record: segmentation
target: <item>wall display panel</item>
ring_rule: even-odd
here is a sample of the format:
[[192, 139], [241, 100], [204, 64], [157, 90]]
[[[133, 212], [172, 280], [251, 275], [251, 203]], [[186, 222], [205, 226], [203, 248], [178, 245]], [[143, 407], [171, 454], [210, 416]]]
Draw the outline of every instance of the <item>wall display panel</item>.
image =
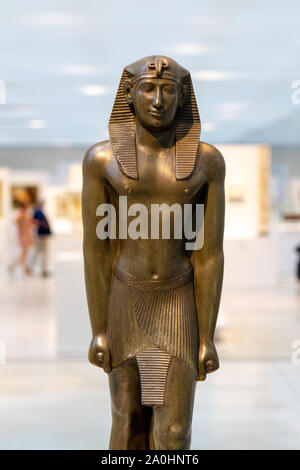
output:
[[270, 173], [271, 153], [268, 146], [258, 145], [219, 145], [217, 146], [225, 158], [226, 166], [226, 179], [225, 183], [226, 201], [226, 213], [225, 238], [230, 239], [251, 239], [261, 235], [265, 235], [269, 233], [270, 205]]
[[11, 172], [8, 168], [0, 167], [0, 258], [1, 262], [6, 262], [7, 260], [9, 244], [8, 239], [9, 241], [7, 230], [10, 224], [11, 209], [10, 200], [10, 180]]
[[81, 202], [81, 188], [74, 187], [66, 185], [60, 186], [48, 186], [45, 193], [45, 198], [47, 202], [47, 213], [52, 224], [53, 230], [56, 234], [65, 234], [78, 233], [82, 234]]
[[44, 172], [37, 171], [17, 170], [19, 171], [13, 170], [10, 174], [10, 204], [12, 209], [16, 209], [20, 203], [31, 204], [35, 204], [39, 199], [43, 199], [45, 190], [47, 186], [48, 181], [47, 176]]
[[3, 185], [1, 180], [0, 183], [0, 219], [4, 218], [3, 217], [3, 203], [4, 205], [3, 200]]
[[65, 191], [56, 195], [56, 211], [55, 216], [59, 219], [66, 218], [73, 221], [81, 221], [81, 193], [73, 191]]
[[36, 186], [16, 185], [12, 185], [11, 190], [11, 203], [13, 208], [15, 209], [21, 204], [27, 204], [31, 205], [36, 203], [39, 197], [39, 188]]
[[9, 198], [8, 191], [10, 179], [10, 170], [6, 168], [0, 168], [0, 220], [6, 220], [8, 216], [8, 200]]
[[260, 146], [256, 157], [257, 161], [258, 192], [258, 234], [265, 235], [269, 233], [270, 223], [270, 213], [271, 209], [270, 198], [270, 190], [271, 168], [271, 152], [269, 147], [264, 147]]

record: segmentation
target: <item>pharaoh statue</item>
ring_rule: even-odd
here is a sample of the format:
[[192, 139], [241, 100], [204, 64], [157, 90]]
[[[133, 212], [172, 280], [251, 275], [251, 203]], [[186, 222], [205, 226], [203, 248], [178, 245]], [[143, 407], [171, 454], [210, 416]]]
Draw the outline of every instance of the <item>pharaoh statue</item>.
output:
[[[222, 287], [223, 271], [224, 184], [225, 168], [223, 157], [216, 148], [199, 140], [201, 127], [198, 109], [189, 72], [173, 60], [163, 56], [149, 56], [124, 67], [109, 123], [109, 140], [96, 144], [87, 151], [83, 165], [83, 204], [84, 250], [86, 290], [93, 338], [89, 350], [89, 360], [108, 374], [112, 411], [111, 450], [173, 450], [190, 449], [194, 397], [197, 381], [204, 381], [207, 374], [216, 371], [219, 366], [214, 337]], [[141, 229], [139, 236], [130, 237], [125, 229], [131, 220], [120, 201], [126, 197], [128, 209], [134, 204], [143, 205], [150, 215], [154, 205], [166, 208], [203, 205], [204, 244], [200, 249], [186, 250], [185, 235], [174, 237], [175, 215], [169, 237], [151, 236]], [[101, 236], [97, 231], [100, 205], [113, 205], [117, 215], [117, 236]]]

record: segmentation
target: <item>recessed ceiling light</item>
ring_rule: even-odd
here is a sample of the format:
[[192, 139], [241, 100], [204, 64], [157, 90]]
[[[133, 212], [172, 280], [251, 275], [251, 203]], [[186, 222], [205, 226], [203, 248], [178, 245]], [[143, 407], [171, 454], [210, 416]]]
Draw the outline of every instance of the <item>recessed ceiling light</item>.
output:
[[204, 54], [211, 51], [211, 49], [208, 45], [195, 43], [182, 43], [184, 44], [179, 44], [174, 47], [173, 50], [174, 52], [179, 54], [182, 55], [190, 56]]
[[212, 132], [216, 130], [216, 124], [211, 122], [205, 122], [207, 123], [202, 123], [202, 126], [201, 126], [204, 132]]
[[110, 88], [106, 86], [100, 85], [85, 85], [87, 86], [82, 86], [80, 89], [80, 93], [84, 95], [91, 96], [99, 96], [106, 95], [110, 93]]
[[5, 105], [6, 103], [6, 86], [4, 81], [0, 80], [0, 103], [1, 105]]
[[63, 74], [77, 76], [88, 75], [99, 74], [104, 73], [104, 69], [100, 67], [87, 65], [72, 65], [68, 66], [65, 66], [60, 69]]
[[84, 26], [90, 23], [89, 19], [88, 19], [82, 15], [72, 13], [64, 12], [49, 12], [49, 13], [33, 15], [27, 18], [26, 21], [27, 23], [39, 26], [48, 27], [77, 27]]
[[236, 78], [237, 76], [235, 73], [226, 71], [218, 70], [200, 70], [192, 72], [192, 76], [193, 80], [206, 81], [221, 81]]
[[223, 103], [219, 105], [219, 114], [218, 118], [225, 121], [232, 121], [239, 120], [242, 114], [250, 108], [251, 108], [251, 103], [247, 102], [226, 102], [228, 103]]
[[31, 129], [43, 129], [45, 128], [47, 124], [45, 120], [35, 119], [28, 121], [28, 127]]

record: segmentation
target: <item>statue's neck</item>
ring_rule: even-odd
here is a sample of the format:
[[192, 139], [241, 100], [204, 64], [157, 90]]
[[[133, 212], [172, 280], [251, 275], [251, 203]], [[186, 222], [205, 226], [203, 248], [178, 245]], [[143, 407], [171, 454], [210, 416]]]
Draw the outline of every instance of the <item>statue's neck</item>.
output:
[[137, 121], [136, 124], [136, 137], [137, 145], [142, 148], [148, 153], [159, 152], [157, 153], [163, 152], [173, 147], [175, 143], [175, 130], [173, 125], [168, 129], [163, 131], [155, 132], [149, 130], [144, 127]]

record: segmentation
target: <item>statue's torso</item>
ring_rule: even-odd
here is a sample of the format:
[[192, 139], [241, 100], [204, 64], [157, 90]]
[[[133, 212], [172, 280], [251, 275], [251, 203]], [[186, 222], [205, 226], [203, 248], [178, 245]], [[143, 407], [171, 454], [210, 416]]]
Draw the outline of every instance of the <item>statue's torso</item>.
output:
[[[175, 157], [174, 150], [170, 150], [162, 155], [147, 155], [142, 152], [138, 152], [139, 180], [134, 180], [129, 178], [122, 173], [110, 146], [108, 144], [105, 149], [106, 155], [105, 178], [109, 192], [111, 202], [118, 209], [119, 196], [127, 196], [128, 209], [132, 204], [143, 204], [148, 210], [148, 214], [151, 214], [151, 204], [181, 205], [183, 214], [184, 204], [192, 204], [199, 203], [199, 194], [206, 181], [206, 168], [197, 161], [194, 172], [188, 179], [178, 181], [175, 177]], [[185, 239], [173, 239], [171, 227], [171, 239], [162, 239], [161, 234], [159, 239], [151, 239], [151, 221], [149, 215], [148, 233], [150, 238], [133, 240], [129, 237], [124, 240], [120, 240], [120, 250], [116, 264], [123, 270], [142, 280], [157, 280], [164, 281], [190, 270], [190, 262], [185, 250]], [[124, 213], [119, 214], [119, 210], [117, 209], [117, 218], [122, 217], [129, 224], [134, 217], [129, 217]]]

